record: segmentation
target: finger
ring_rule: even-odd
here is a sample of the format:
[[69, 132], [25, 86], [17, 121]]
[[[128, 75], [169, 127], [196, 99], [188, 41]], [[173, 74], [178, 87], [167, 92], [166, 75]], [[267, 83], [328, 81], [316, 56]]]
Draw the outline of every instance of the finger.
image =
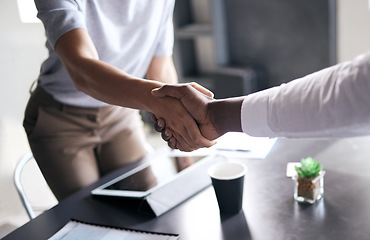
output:
[[[182, 147], [188, 151], [193, 149], [197, 149], [203, 147], [208, 147], [213, 146], [216, 142], [211, 141], [204, 137], [201, 133], [198, 125], [195, 120], [184, 107], [181, 103], [180, 106], [178, 101], [177, 103], [177, 107], [173, 110], [177, 113], [173, 113], [171, 114], [177, 117], [171, 118], [170, 116], [165, 124], [173, 130], [173, 133], [176, 133], [175, 137], [177, 141]], [[186, 85], [181, 92], [189, 93], [189, 91], [198, 91], [189, 85]], [[173, 89], [178, 89], [175, 87], [166, 85], [162, 88], [165, 91]], [[171, 99], [176, 102], [177, 100]]]
[[169, 141], [170, 138], [173, 137], [172, 131], [168, 128], [165, 128], [164, 131], [162, 131], [161, 135], [163, 140], [168, 141]]
[[157, 117], [153, 114], [151, 114], [151, 119], [154, 123], [155, 122], [157, 121]]
[[172, 149], [178, 149], [176, 147], [177, 143], [176, 139], [173, 137], [171, 138], [170, 138], [168, 142], [168, 146]]
[[[209, 147], [213, 146], [216, 142], [217, 141], [212, 141], [204, 137], [201, 133], [199, 127], [194, 119], [190, 116], [185, 114], [181, 116], [181, 122], [176, 122], [176, 126], [175, 124], [173, 128], [172, 126], [173, 133], [178, 142], [185, 148], [188, 149], [193, 149], [193, 150], [204, 147]], [[184, 142], [185, 140], [186, 144]]]
[[[187, 144], [188, 142], [189, 147], [186, 147], [186, 149], [192, 151], [196, 150], [200, 148], [208, 148], [214, 146], [217, 142], [217, 140], [210, 140], [202, 136], [200, 132], [196, 132], [198, 133], [195, 133], [195, 136], [190, 142], [184, 138], [184, 140]], [[185, 135], [185, 136], [190, 137], [189, 135]], [[189, 130], [188, 128], [187, 131]], [[183, 143], [182, 145], [184, 145]]]
[[207, 96], [211, 98], [214, 98], [214, 93], [212, 92], [208, 89], [195, 82], [191, 82], [190, 85], [197, 90]]
[[[195, 149], [206, 147], [210, 147], [216, 144], [216, 140], [210, 140], [206, 138], [202, 135], [198, 126], [195, 122], [187, 121], [187, 122], [186, 126], [184, 123], [184, 129], [185, 133], [182, 133], [183, 138], [184, 136], [185, 141], [187, 141], [192, 148]], [[195, 127], [194, 125], [195, 123]]]
[[[174, 136], [171, 129], [167, 128], [162, 132], [162, 134], [161, 135], [163, 140], [167, 141], [168, 146], [173, 149], [178, 149], [182, 151], [185, 151], [190, 149], [185, 149], [182, 144], [178, 141], [177, 140]], [[185, 142], [183, 141], [185, 140], [181, 139], [182, 142]], [[178, 137], [180, 138], [179, 135]]]
[[175, 139], [177, 138], [172, 137], [174, 138], [171, 138], [168, 142], [168, 146], [169, 146], [173, 149], [177, 149], [181, 151], [184, 151], [184, 149], [181, 144], [182, 143], [180, 143]]
[[176, 145], [175, 148], [183, 152], [187, 152], [185, 150], [178, 141], [176, 141]]
[[174, 136], [177, 142], [176, 145], [177, 148], [182, 151], [189, 152], [197, 149], [197, 147], [194, 147], [187, 142], [182, 135], [177, 133], [178, 132], [173, 132], [173, 136]]
[[160, 119], [162, 118], [158, 119], [159, 120], [155, 121], [154, 126], [155, 131], [160, 132], [164, 131], [166, 127], [166, 123], [165, 123], [164, 119]]

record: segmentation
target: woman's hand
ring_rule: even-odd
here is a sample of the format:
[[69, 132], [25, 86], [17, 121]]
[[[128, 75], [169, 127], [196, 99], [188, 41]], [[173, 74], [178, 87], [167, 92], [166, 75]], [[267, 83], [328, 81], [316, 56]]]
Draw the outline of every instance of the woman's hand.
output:
[[[165, 85], [158, 89], [154, 89], [151, 93], [155, 96], [161, 97], [170, 96], [180, 100], [182, 104], [185, 108], [195, 120], [199, 127], [201, 134], [208, 139], [213, 140], [219, 137], [221, 134], [215, 127], [211, 120], [211, 116], [209, 113], [209, 103], [215, 100], [213, 98], [213, 93], [199, 85], [195, 83], [191, 83], [189, 84], [169, 85]], [[176, 132], [170, 127], [168, 122], [162, 119], [157, 116], [153, 116], [152, 119], [155, 123], [154, 126], [155, 130], [162, 133], [162, 138], [166, 141], [168, 141], [168, 145], [172, 148], [177, 148], [178, 141], [180, 141]], [[191, 143], [199, 147], [209, 147], [209, 145], [201, 145], [200, 146], [201, 142]]]
[[[159, 98], [156, 98], [156, 103], [152, 104], [153, 107], [151, 111], [153, 112], [152, 120], [162, 119], [161, 121], [165, 122], [166, 129], [162, 131], [162, 138], [167, 141], [171, 148], [176, 148], [182, 151], [192, 151], [202, 147], [209, 147], [215, 144], [215, 141], [211, 141], [203, 136], [202, 136], [201, 132], [197, 123], [194, 119], [184, 107], [180, 100], [170, 97], [163, 97]], [[172, 137], [167, 138], [166, 135], [170, 135]]]

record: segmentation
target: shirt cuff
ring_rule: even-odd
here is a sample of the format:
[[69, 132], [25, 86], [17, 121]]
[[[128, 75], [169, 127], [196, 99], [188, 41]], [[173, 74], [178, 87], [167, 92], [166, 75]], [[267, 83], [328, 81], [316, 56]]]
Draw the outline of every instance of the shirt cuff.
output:
[[268, 121], [268, 117], [269, 97], [274, 88], [271, 88], [266, 90], [251, 94], [245, 97], [242, 104], [241, 113], [241, 123], [243, 132], [251, 136], [258, 137], [276, 137], [276, 133], [273, 132], [270, 127]]

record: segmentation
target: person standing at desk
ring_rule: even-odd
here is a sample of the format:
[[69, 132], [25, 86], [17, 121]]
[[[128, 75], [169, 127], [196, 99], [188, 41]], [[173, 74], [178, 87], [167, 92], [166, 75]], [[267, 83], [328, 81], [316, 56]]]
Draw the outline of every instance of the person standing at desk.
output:
[[[160, 97], [169, 96], [179, 99], [196, 120], [203, 135], [209, 139], [216, 139], [228, 131], [243, 132], [251, 136], [262, 137], [315, 138], [326, 137], [348, 137], [370, 135], [370, 52], [361, 55], [350, 61], [335, 65], [280, 86], [241, 97], [216, 100], [200, 93], [197, 89], [202, 89], [198, 84], [176, 85], [166, 85], [158, 89], [153, 89], [153, 95]], [[167, 141], [170, 147], [175, 148], [181, 140], [172, 135], [174, 131], [170, 127], [166, 127], [162, 119], [154, 118], [156, 131], [162, 131], [162, 138]]]
[[49, 55], [43, 63], [37, 80], [38, 86], [32, 94], [25, 111], [24, 127], [34, 156], [46, 180], [57, 199], [61, 200], [77, 190], [95, 181], [102, 175], [125, 164], [138, 160], [146, 154], [145, 139], [141, 118], [138, 111], [130, 108], [150, 111], [166, 119], [169, 125], [180, 132], [179, 138], [183, 137], [187, 148], [194, 148], [192, 139], [207, 145], [212, 143], [201, 136], [195, 122], [178, 100], [171, 98], [160, 99], [151, 96], [151, 90], [166, 83], [177, 83], [177, 76], [172, 59], [173, 39], [173, 27], [172, 20], [174, 0], [102, 0], [74, 0], [35, 0], [39, 18], [43, 22], [47, 39], [46, 45]]

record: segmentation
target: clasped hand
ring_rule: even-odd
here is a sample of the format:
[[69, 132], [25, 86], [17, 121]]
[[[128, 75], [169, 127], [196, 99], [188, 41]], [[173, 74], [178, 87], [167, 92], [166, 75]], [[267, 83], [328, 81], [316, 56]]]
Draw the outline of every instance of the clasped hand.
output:
[[[154, 123], [154, 128], [157, 132], [161, 132], [163, 140], [167, 141], [170, 148], [174, 149], [178, 149], [182, 151], [192, 151], [202, 147], [210, 147], [216, 143], [215, 139], [222, 135], [216, 128], [213, 123], [212, 114], [210, 110], [211, 103], [214, 101], [212, 92], [196, 83], [187, 83], [189, 84], [165, 85], [152, 91], [152, 95], [156, 97], [171, 97], [180, 100], [183, 106], [194, 119], [196, 122], [202, 136], [198, 138], [193, 138], [190, 143], [179, 133], [167, 126], [165, 120], [153, 114], [151, 119]], [[204, 137], [209, 140], [208, 142], [203, 140]]]

